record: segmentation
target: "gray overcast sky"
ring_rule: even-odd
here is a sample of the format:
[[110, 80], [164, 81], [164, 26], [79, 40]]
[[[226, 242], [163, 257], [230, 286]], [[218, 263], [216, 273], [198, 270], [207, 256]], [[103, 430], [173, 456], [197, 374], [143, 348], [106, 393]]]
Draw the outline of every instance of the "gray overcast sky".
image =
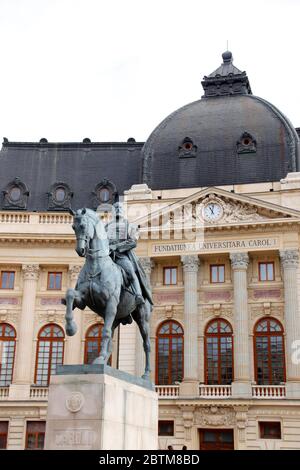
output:
[[300, 125], [300, 63], [299, 58], [300, 0], [252, 0], [248, 2], [236, 0], [0, 0], [0, 34], [1, 56], [0, 91], [0, 136], [7, 136], [9, 140], [30, 141], [45, 137], [50, 141], [80, 141], [86, 136], [95, 141], [124, 141], [131, 136], [140, 141], [145, 140], [157, 124], [172, 111], [202, 96], [201, 78], [219, 66], [227, 39], [234, 58], [234, 65], [248, 73], [253, 93], [270, 101], [288, 116], [296, 128]]

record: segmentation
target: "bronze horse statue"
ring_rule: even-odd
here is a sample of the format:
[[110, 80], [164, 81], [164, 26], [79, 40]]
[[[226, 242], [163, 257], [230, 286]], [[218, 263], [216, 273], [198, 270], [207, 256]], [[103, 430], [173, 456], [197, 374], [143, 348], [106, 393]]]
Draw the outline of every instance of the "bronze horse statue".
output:
[[103, 223], [96, 213], [90, 209], [85, 208], [75, 211], [69, 210], [73, 217], [73, 223], [72, 227], [76, 236], [76, 251], [78, 255], [85, 258], [85, 263], [79, 274], [75, 289], [69, 288], [62, 302], [66, 305], [66, 332], [68, 336], [73, 336], [77, 330], [72, 311], [76, 308], [84, 310], [86, 306], [103, 318], [104, 324], [102, 331], [102, 338], [100, 356], [94, 360], [94, 364], [106, 364], [112, 352], [112, 339], [115, 328], [121, 323], [131, 323], [133, 318], [138, 326], [142, 337], [145, 354], [145, 370], [142, 378], [149, 380], [150, 376], [150, 343], [149, 324], [152, 308], [150, 302], [146, 299], [144, 304], [138, 305], [136, 301], [136, 297], [126, 282], [126, 276], [122, 268], [113, 261], [110, 255], [110, 249], [108, 237]]

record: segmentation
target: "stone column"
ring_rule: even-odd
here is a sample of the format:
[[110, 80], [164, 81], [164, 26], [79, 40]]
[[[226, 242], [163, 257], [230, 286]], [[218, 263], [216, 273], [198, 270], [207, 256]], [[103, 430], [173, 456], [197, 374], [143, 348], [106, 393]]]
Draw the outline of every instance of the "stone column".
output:
[[281, 250], [280, 255], [281, 263], [283, 271], [284, 290], [285, 310], [286, 355], [287, 392], [287, 396], [290, 398], [300, 398], [300, 371], [299, 354], [297, 355], [296, 350], [299, 350], [300, 334], [300, 316], [298, 298], [298, 276], [299, 254], [298, 250]]
[[235, 397], [249, 397], [252, 395], [251, 386], [249, 346], [248, 300], [247, 279], [247, 270], [249, 262], [249, 258], [247, 253], [231, 253], [230, 257], [233, 273], [234, 299], [234, 381], [232, 385], [232, 392]]
[[18, 339], [16, 351], [16, 358], [13, 384], [11, 385], [10, 390], [9, 397], [14, 399], [29, 398], [30, 394], [30, 386], [33, 380], [32, 376], [33, 358], [33, 344], [34, 339], [33, 335], [34, 331], [35, 312], [36, 294], [39, 275], [39, 266], [36, 264], [27, 264], [22, 266], [23, 278], [23, 288], [22, 307], [18, 335]]
[[[68, 335], [65, 344], [64, 364], [83, 364], [82, 349], [82, 337], [83, 323], [83, 319], [84, 311], [77, 309], [73, 311], [74, 315], [74, 319], [78, 327], [77, 332], [74, 336], [70, 337]], [[69, 265], [69, 284], [71, 288], [75, 288], [79, 273], [80, 273], [81, 267], [80, 265]]]
[[199, 391], [198, 364], [199, 360], [198, 341], [198, 277], [199, 259], [197, 255], [185, 255], [181, 257], [182, 265], [183, 263], [184, 279], [184, 378], [180, 388], [180, 395], [185, 396], [199, 396]]
[[[137, 376], [142, 376], [144, 372], [145, 366], [145, 355], [143, 347], [143, 343], [142, 338], [137, 325], [135, 323], [136, 329], [136, 340], [135, 349], [136, 347], [135, 356], [135, 372]], [[141, 257], [139, 259], [142, 266], [147, 276], [148, 281], [151, 286], [151, 272], [154, 266], [154, 262], [152, 261], [150, 257]], [[154, 369], [154, 364], [152, 364], [152, 369]]]

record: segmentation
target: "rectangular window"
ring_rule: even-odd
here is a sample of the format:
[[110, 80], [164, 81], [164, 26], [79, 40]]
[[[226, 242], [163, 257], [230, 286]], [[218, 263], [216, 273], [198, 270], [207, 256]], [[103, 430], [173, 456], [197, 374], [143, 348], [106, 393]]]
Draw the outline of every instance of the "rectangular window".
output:
[[25, 449], [38, 450], [42, 450], [44, 447], [45, 429], [45, 425], [46, 425], [45, 421], [28, 421], [27, 423], [26, 440], [26, 444]]
[[164, 285], [176, 285], [177, 283], [177, 267], [165, 267], [164, 270]]
[[0, 449], [6, 449], [7, 445], [8, 426], [8, 422], [6, 421], [0, 421]]
[[267, 422], [261, 421], [263, 422], [259, 422], [260, 436], [261, 439], [281, 439], [281, 423], [279, 422]]
[[60, 272], [49, 272], [48, 275], [48, 284], [47, 289], [50, 290], [61, 290], [62, 286], [62, 273]]
[[210, 268], [210, 282], [213, 283], [224, 283], [225, 281], [225, 265], [211, 265]]
[[274, 266], [274, 262], [262, 262], [260, 263], [259, 264], [259, 280], [262, 281], [274, 281], [275, 279], [275, 273]]
[[174, 434], [174, 421], [170, 421], [160, 420], [158, 423], [158, 435], [161, 436], [173, 436]]
[[15, 272], [5, 271], [1, 271], [1, 275], [0, 286], [1, 289], [12, 289], [14, 288]]

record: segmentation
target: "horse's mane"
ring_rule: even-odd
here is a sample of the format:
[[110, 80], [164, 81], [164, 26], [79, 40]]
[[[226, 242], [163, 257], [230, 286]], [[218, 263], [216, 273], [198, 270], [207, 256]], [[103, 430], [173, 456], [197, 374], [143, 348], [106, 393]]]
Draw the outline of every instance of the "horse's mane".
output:
[[76, 216], [81, 217], [87, 216], [91, 221], [94, 225], [96, 229], [97, 235], [99, 239], [103, 240], [107, 239], [107, 236], [105, 228], [103, 223], [97, 213], [95, 213], [92, 209], [86, 208], [85, 209], [85, 214], [81, 214], [83, 209], [79, 209], [76, 214]]

